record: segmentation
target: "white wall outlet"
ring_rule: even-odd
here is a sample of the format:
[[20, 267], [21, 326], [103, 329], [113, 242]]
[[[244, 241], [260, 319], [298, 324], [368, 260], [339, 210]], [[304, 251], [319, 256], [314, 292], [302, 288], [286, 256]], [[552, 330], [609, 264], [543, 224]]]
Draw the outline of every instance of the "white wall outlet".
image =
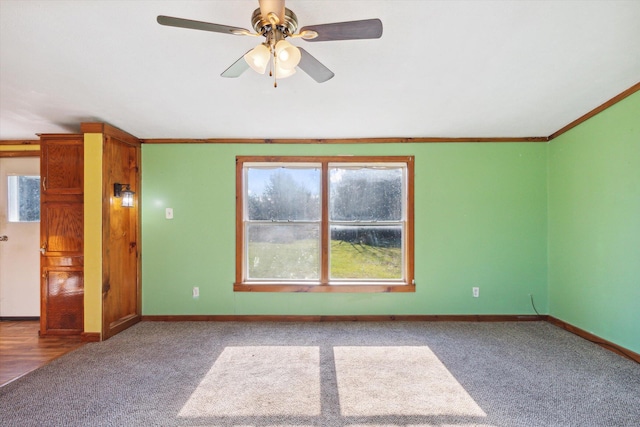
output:
[[173, 219], [174, 217], [173, 213], [173, 209], [171, 208], [166, 208], [165, 211], [165, 218], [168, 219]]
[[479, 296], [479, 287], [473, 287], [472, 290], [473, 297], [478, 298]]
[[194, 298], [198, 298], [199, 296], [199, 287], [193, 287], [192, 292], [193, 299]]

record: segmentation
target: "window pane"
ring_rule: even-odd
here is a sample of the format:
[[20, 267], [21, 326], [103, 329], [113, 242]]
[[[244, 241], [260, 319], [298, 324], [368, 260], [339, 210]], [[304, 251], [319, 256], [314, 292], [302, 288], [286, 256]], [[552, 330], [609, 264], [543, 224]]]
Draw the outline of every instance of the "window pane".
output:
[[248, 279], [259, 279], [318, 280], [319, 276], [320, 253], [319, 248], [319, 224], [249, 224], [247, 228], [248, 255], [247, 259]]
[[247, 204], [249, 220], [309, 220], [314, 221], [320, 219], [320, 190], [321, 172], [319, 168], [290, 168], [286, 167], [268, 168], [249, 167], [247, 173]]
[[331, 167], [329, 171], [330, 177], [330, 221], [398, 221], [402, 219], [402, 190], [403, 168], [351, 168]]
[[331, 226], [331, 233], [330, 274], [332, 279], [403, 279], [402, 244], [402, 226]]
[[9, 222], [36, 222], [40, 220], [40, 176], [8, 176], [8, 218]]

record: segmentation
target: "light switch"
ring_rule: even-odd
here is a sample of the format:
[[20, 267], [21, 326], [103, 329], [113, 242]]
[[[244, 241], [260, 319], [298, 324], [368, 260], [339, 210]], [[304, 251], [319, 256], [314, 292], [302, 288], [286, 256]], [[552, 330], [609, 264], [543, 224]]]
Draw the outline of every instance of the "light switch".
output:
[[173, 209], [171, 208], [166, 208], [165, 211], [165, 215], [166, 219], [172, 219], [174, 218], [173, 213]]

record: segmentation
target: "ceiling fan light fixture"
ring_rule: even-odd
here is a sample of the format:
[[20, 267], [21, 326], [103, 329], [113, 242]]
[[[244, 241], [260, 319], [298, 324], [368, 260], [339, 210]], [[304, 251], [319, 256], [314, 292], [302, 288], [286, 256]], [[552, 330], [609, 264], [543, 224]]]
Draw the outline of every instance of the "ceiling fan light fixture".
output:
[[269, 75], [274, 77], [274, 87], [277, 87], [277, 77], [284, 78], [294, 74], [297, 66], [317, 82], [322, 83], [334, 77], [334, 73], [305, 50], [292, 45], [284, 39], [289, 38], [301, 38], [306, 41], [327, 41], [373, 39], [381, 38], [383, 29], [381, 20], [376, 18], [362, 20], [313, 25], [301, 28], [298, 34], [298, 20], [296, 14], [285, 6], [285, 0], [258, 0], [259, 6], [251, 15], [251, 23], [255, 33], [243, 28], [206, 22], [161, 15], [157, 16], [157, 21], [160, 25], [235, 35], [258, 37], [264, 37], [266, 41], [239, 58], [220, 75], [224, 78], [236, 78], [250, 68], [261, 74], [265, 74], [267, 68], [271, 69]]
[[243, 56], [248, 65], [255, 71], [261, 74], [264, 74], [266, 70], [270, 60], [271, 54], [269, 47], [264, 44], [260, 44]]
[[275, 69], [275, 76], [277, 79], [281, 79], [289, 77], [296, 73], [296, 69], [294, 68], [289, 69], [289, 68], [280, 67], [278, 64]]
[[260, 7], [259, 8], [262, 15], [266, 17], [270, 14], [276, 15], [274, 16], [278, 18], [278, 22], [284, 22], [285, 18], [285, 0], [261, 0], [259, 3]]
[[279, 40], [275, 46], [275, 53], [278, 60], [278, 65], [283, 68], [288, 69], [293, 69], [297, 66], [301, 59], [301, 54], [299, 49], [295, 46], [285, 40]]

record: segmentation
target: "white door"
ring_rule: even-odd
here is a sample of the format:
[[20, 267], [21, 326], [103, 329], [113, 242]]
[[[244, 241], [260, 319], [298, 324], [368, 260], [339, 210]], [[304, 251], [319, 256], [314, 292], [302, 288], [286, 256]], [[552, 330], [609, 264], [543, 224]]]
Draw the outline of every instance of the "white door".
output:
[[22, 157], [18, 158], [0, 158], [0, 317], [40, 317], [39, 265], [40, 261], [39, 248], [40, 225], [39, 218], [40, 207], [39, 196], [39, 157]]

